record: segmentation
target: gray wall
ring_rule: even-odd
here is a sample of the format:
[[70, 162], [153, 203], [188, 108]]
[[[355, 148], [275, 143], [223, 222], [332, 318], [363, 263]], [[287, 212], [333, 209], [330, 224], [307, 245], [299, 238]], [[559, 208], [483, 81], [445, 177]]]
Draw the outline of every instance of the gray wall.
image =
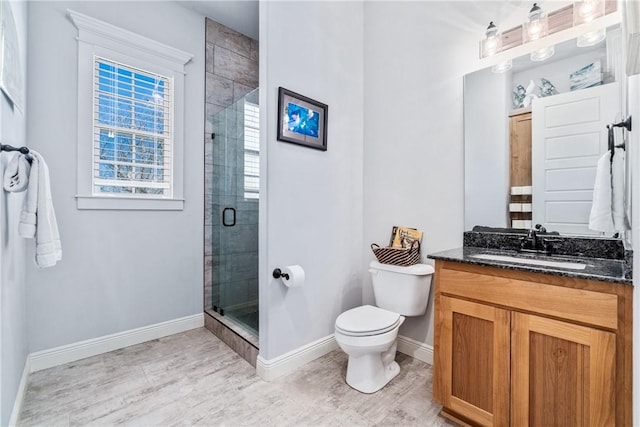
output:
[[[364, 210], [364, 244], [360, 246], [364, 258], [360, 270], [363, 277], [364, 303], [373, 303], [370, 277], [365, 267], [374, 257], [367, 245], [372, 242], [385, 243], [394, 224], [415, 227], [424, 231], [422, 247], [423, 259], [427, 253], [461, 246], [463, 226], [463, 182], [462, 79], [466, 65], [477, 56], [477, 41], [482, 32], [463, 22], [453, 2], [365, 2], [364, 61]], [[421, 342], [433, 344], [432, 298], [427, 313], [422, 317], [408, 318], [400, 330], [400, 334]]]
[[[29, 351], [37, 351], [199, 313], [203, 306], [203, 165], [205, 38], [204, 18], [172, 2], [29, 2], [29, 95], [28, 140], [42, 153], [50, 168], [53, 198], [62, 240], [63, 259], [55, 268], [39, 270], [32, 266], [27, 270], [29, 307], [28, 314]], [[183, 211], [80, 211], [76, 209], [77, 86], [77, 31], [65, 14], [69, 8], [194, 54], [194, 59], [186, 65], [185, 88], [185, 163], [184, 187], [185, 203]]]
[[[34, 242], [19, 237], [17, 233], [20, 214], [25, 193], [10, 193], [0, 190], [0, 360], [0, 426], [8, 425], [28, 352], [27, 333], [27, 295], [25, 275], [26, 245]], [[16, 146], [27, 145], [26, 134], [26, 120], [24, 112], [14, 109], [4, 96], [0, 93], [0, 142]], [[10, 6], [15, 20], [22, 72], [22, 81], [26, 83], [27, 6], [26, 2], [10, 2]], [[0, 178], [4, 175], [5, 165], [16, 153], [1, 153], [0, 158]]]
[[[335, 319], [340, 313], [361, 303], [362, 232], [363, 86], [363, 4], [356, 2], [270, 2], [260, 2], [260, 66], [262, 163], [263, 167], [260, 208], [260, 357], [268, 360], [333, 333]], [[283, 87], [329, 105], [328, 118], [328, 150], [324, 152], [276, 140], [278, 86]], [[302, 288], [287, 288], [271, 276], [272, 269], [298, 263], [306, 270], [306, 283]]]

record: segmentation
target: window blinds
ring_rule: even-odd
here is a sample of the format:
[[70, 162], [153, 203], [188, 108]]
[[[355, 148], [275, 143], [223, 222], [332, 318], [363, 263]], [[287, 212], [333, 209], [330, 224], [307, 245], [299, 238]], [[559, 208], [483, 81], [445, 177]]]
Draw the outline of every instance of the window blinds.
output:
[[95, 57], [94, 62], [93, 176], [93, 193], [104, 195], [146, 197], [172, 197], [172, 91], [172, 79], [135, 68], [103, 58]]
[[259, 198], [259, 171], [260, 167], [259, 160], [259, 105], [245, 101], [244, 108], [244, 198]]

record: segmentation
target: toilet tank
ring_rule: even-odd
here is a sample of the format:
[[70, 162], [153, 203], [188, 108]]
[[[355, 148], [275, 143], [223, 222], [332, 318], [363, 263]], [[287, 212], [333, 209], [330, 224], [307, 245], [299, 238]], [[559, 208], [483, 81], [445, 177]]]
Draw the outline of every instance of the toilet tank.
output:
[[423, 264], [417, 264], [405, 267], [379, 263], [372, 260], [369, 271], [371, 273], [376, 306], [385, 309], [407, 316], [419, 316], [426, 312], [434, 269], [431, 265]]

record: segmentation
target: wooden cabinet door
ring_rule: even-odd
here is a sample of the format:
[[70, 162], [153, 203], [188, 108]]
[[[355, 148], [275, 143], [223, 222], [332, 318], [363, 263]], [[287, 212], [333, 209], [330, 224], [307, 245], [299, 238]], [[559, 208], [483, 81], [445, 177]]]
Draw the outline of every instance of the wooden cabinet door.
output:
[[513, 426], [615, 426], [615, 375], [616, 341], [613, 333], [536, 316], [512, 312], [512, 366], [511, 371], [512, 393], [511, 414]]
[[532, 120], [531, 112], [510, 117], [510, 186], [531, 186], [532, 178], [531, 153], [532, 132], [531, 127]]
[[481, 425], [507, 426], [509, 422], [509, 367], [510, 316], [508, 311], [486, 305], [444, 296], [440, 296], [440, 310], [438, 314], [441, 323], [436, 352], [439, 356], [437, 369], [441, 379], [438, 392], [443, 405], [472, 422]]

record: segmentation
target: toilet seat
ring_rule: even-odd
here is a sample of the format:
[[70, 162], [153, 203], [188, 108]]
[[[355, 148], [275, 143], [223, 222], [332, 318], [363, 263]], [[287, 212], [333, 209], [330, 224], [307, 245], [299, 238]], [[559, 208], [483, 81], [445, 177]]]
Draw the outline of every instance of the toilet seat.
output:
[[338, 316], [335, 323], [336, 330], [342, 334], [349, 336], [369, 336], [382, 334], [394, 329], [401, 323], [401, 315], [397, 313], [369, 305], [365, 305], [347, 311]]

